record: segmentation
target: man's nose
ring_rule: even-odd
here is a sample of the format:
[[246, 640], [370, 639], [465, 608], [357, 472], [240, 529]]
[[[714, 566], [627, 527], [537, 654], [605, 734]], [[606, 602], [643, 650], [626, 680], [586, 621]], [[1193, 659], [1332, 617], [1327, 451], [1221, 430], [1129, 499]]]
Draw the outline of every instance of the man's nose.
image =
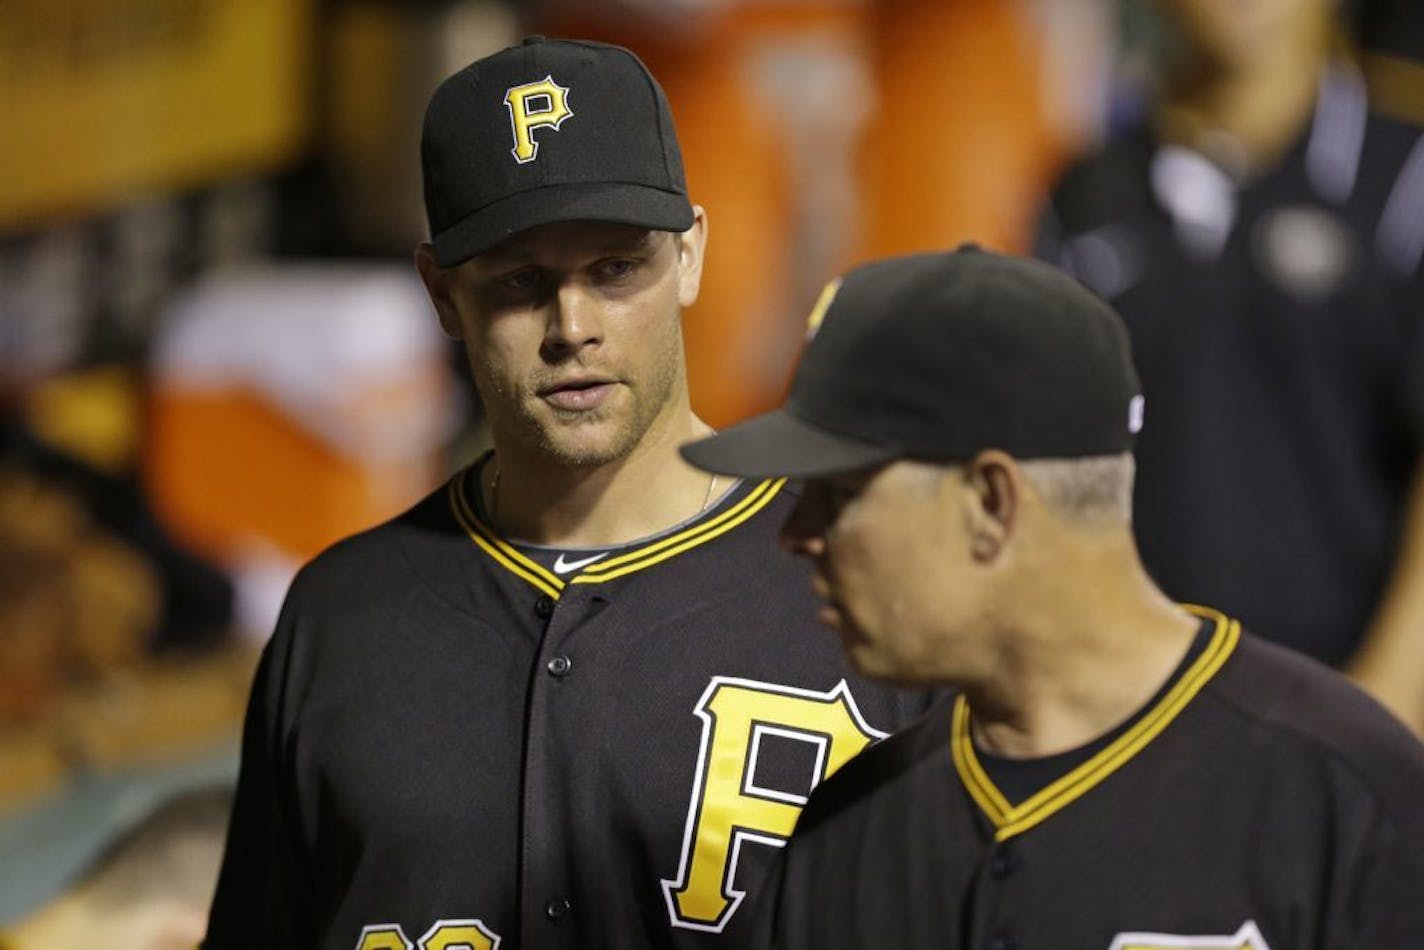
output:
[[550, 309], [544, 341], [546, 347], [555, 352], [575, 350], [600, 343], [603, 337], [603, 326], [598, 303], [587, 289], [575, 282], [568, 281], [558, 287], [550, 300]]

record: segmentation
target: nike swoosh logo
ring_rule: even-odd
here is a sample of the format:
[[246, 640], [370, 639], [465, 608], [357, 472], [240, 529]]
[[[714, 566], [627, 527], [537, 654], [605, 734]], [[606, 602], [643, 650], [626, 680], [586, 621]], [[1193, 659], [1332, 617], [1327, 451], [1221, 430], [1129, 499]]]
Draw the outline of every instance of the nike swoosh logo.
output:
[[576, 571], [601, 559], [606, 556], [608, 552], [602, 552], [583, 559], [566, 562], [564, 554], [560, 553], [553, 566], [555, 573], [560, 574], [566, 574]]

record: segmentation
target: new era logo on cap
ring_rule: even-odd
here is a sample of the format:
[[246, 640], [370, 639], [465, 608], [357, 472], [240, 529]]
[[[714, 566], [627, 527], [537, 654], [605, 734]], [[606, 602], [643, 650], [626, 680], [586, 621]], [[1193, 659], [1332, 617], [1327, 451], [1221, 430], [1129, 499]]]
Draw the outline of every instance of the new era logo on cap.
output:
[[479, 60], [446, 79], [434, 93], [426, 112], [422, 142], [425, 203], [435, 258], [441, 267], [452, 267], [529, 228], [562, 221], [604, 221], [679, 232], [693, 226], [693, 214], [670, 110], [660, 86], [631, 51], [606, 44], [531, 37], [523, 43]]

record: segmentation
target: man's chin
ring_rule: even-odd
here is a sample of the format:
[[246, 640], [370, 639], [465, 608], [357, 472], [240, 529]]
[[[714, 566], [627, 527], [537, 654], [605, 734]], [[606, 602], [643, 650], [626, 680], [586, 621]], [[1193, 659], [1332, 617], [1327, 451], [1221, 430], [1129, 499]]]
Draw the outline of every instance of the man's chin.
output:
[[540, 448], [550, 463], [564, 467], [595, 467], [618, 461], [627, 456], [636, 445], [637, 440], [624, 423], [614, 419], [577, 419], [559, 420], [541, 427]]
[[877, 654], [874, 643], [857, 627], [846, 618], [845, 614], [833, 606], [827, 605], [822, 608], [818, 615], [819, 619], [837, 635], [843, 652], [853, 667], [862, 675], [878, 677], [884, 675], [883, 662]]

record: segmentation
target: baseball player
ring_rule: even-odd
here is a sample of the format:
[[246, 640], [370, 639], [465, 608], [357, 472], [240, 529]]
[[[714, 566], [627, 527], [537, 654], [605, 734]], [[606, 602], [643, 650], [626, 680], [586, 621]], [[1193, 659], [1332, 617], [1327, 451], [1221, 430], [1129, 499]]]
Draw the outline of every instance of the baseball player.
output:
[[1379, 705], [1322, 664], [1244, 633], [1237, 622], [1209, 608], [1175, 606], [1141, 569], [1130, 530], [1131, 442], [1144, 417], [1124, 328], [1110, 307], [1049, 265], [964, 248], [960, 252], [889, 259], [853, 270], [837, 288], [798, 367], [786, 407], [688, 447], [685, 456], [709, 471], [752, 477], [792, 473], [810, 478], [782, 537], [814, 563], [827, 619], [859, 670], [887, 680], [957, 686], [958, 695], [918, 724], [873, 747], [813, 793], [759, 916], [779, 948], [866, 947], [1289, 950], [1424, 948], [1424, 748]]
[[438, 88], [425, 115], [423, 165], [431, 239], [416, 255], [444, 330], [464, 342], [495, 448], [400, 518], [325, 551], [297, 577], [253, 688], [233, 825], [205, 946], [350, 950], [692, 947], [739, 944], [753, 894], [813, 786], [876, 739], [924, 710], [926, 699], [849, 677], [835, 642], [813, 623], [810, 585], [796, 560], [776, 550], [775, 532], [795, 499], [783, 480], [710, 478], [679, 459], [677, 445], [710, 430], [690, 411], [678, 315], [697, 298], [707, 225], [704, 211], [689, 202], [671, 116], [661, 89], [631, 52], [613, 46], [535, 38], [469, 65]]

